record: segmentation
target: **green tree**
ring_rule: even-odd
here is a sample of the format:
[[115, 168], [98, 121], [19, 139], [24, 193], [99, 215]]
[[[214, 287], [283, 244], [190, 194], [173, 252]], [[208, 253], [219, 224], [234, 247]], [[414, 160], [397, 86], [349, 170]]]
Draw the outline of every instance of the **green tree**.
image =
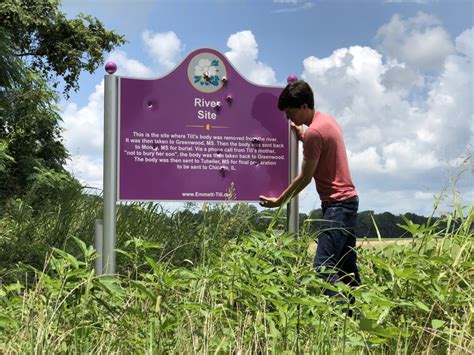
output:
[[110, 52], [115, 46], [125, 43], [124, 38], [111, 31], [107, 31], [98, 19], [82, 14], [72, 19], [67, 19], [65, 14], [59, 10], [60, 0], [3, 0], [0, 4], [0, 26], [6, 33], [10, 41], [9, 46], [17, 56], [23, 59], [33, 71], [40, 74], [56, 88], [61, 77], [65, 83], [64, 93], [67, 94], [72, 89], [78, 89], [77, 82], [82, 71], [93, 72], [103, 63], [104, 52]]
[[74, 181], [63, 168], [68, 155], [61, 138], [60, 117], [58, 105], [59, 96], [56, 90], [60, 83], [64, 84], [63, 95], [67, 98], [71, 89], [77, 90], [79, 76], [82, 71], [93, 73], [103, 62], [105, 53], [125, 42], [124, 38], [111, 31], [107, 31], [99, 20], [82, 14], [72, 19], [67, 19], [65, 14], [59, 10], [60, 2], [56, 0], [3, 0], [0, 4], [0, 203], [4, 203], [11, 197], [28, 195], [37, 197], [40, 191], [42, 197], [49, 193], [54, 195], [55, 190], [64, 183]]

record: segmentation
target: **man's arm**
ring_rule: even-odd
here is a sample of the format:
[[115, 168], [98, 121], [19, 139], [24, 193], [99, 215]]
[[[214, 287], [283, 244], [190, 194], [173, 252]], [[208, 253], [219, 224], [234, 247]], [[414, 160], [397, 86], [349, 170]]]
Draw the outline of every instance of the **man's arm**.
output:
[[290, 197], [295, 196], [301, 191], [310, 183], [312, 179], [318, 163], [318, 160], [307, 160], [303, 158], [301, 172], [290, 184], [281, 194], [278, 198], [271, 198], [264, 196], [259, 196], [261, 202], [260, 203], [261, 206], [269, 208], [277, 207], [289, 199]]

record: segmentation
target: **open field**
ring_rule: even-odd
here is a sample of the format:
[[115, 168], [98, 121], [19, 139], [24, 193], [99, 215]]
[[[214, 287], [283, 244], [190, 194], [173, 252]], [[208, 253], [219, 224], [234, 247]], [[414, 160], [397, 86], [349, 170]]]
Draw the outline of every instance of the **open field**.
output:
[[387, 245], [392, 244], [402, 244], [400, 245], [406, 244], [413, 243], [413, 239], [409, 238], [385, 238], [380, 240], [375, 238], [374, 239], [370, 238], [372, 239], [357, 239], [356, 244], [357, 246], [370, 247]]
[[[393, 245], [391, 244], [404, 245], [413, 243], [413, 239], [409, 238], [385, 238], [380, 240], [376, 238], [371, 238], [369, 239], [357, 239], [356, 245], [362, 247], [382, 247], [386, 245]], [[316, 247], [316, 243], [317, 242], [313, 241], [309, 243], [309, 249], [313, 254]]]

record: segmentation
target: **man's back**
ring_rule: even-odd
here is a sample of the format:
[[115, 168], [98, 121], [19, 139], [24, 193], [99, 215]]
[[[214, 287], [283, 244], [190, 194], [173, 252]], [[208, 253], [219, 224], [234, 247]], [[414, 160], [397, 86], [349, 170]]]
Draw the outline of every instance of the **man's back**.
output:
[[316, 182], [316, 187], [322, 201], [337, 201], [347, 199], [358, 195], [352, 182], [342, 130], [333, 116], [324, 113], [316, 112], [311, 123], [304, 136], [303, 150], [304, 157], [309, 160], [318, 160], [318, 164], [314, 174]]

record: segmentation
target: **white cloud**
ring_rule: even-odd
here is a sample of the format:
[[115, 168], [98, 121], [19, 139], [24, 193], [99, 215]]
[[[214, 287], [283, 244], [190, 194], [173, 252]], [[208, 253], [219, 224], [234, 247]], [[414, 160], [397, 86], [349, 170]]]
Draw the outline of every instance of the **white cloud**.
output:
[[389, 65], [387, 69], [381, 78], [381, 84], [388, 90], [397, 93], [402, 97], [407, 97], [411, 92], [415, 88], [419, 88], [423, 87], [424, 83], [424, 78], [418, 72], [407, 66], [403, 63], [400, 64], [396, 62], [392, 65]]
[[435, 195], [431, 193], [422, 191], [416, 191], [414, 195], [415, 199], [418, 200], [433, 201], [433, 200], [435, 197]]
[[438, 194], [421, 190], [416, 190], [407, 188], [400, 190], [395, 190], [387, 191], [382, 188], [371, 188], [366, 190], [362, 196], [360, 196], [360, 211], [368, 210], [372, 210], [378, 213], [389, 211], [394, 215], [403, 214], [409, 212], [414, 212], [420, 215], [429, 216], [434, 211], [435, 200]]
[[[277, 13], [284, 13], [297, 12], [310, 9], [314, 7], [314, 3], [312, 2], [306, 2], [299, 6], [290, 7], [286, 8], [278, 9], [273, 12]], [[275, 1], [278, 2], [288, 4], [298, 5], [302, 1]]]
[[154, 62], [156, 62], [163, 66], [167, 70], [172, 69], [177, 63], [178, 57], [183, 49], [181, 42], [175, 32], [170, 31], [168, 32], [154, 33], [150, 31], [144, 31], [142, 34], [142, 38], [148, 52], [151, 56]]
[[74, 175], [84, 186], [102, 189], [103, 181], [103, 172], [102, 157], [93, 158], [94, 156], [79, 155], [75, 155], [71, 161], [66, 165], [66, 169]]
[[424, 118], [424, 127], [433, 137], [431, 143], [435, 146], [434, 149], [439, 155], [442, 160], [447, 161], [465, 154], [469, 148], [468, 145], [474, 134], [472, 123], [474, 118], [473, 113], [473, 105], [474, 99], [473, 88], [472, 61], [462, 56], [453, 55], [447, 58], [442, 73], [433, 84], [428, 94], [427, 102], [427, 107]]
[[441, 166], [440, 162], [436, 156], [435, 152], [429, 150], [419, 143], [410, 139], [402, 139], [383, 146], [382, 149], [383, 155], [385, 159], [385, 172], [395, 175], [405, 172], [415, 175], [419, 172], [422, 173], [431, 169]]
[[449, 35], [441, 25], [436, 17], [419, 12], [417, 16], [409, 18], [405, 20], [398, 15], [394, 15], [389, 23], [382, 26], [378, 31], [376, 38], [380, 52], [390, 58], [396, 58], [417, 69], [426, 70], [441, 69], [446, 57], [454, 52], [454, 47], [450, 40]]
[[102, 162], [103, 140], [103, 121], [104, 81], [102, 80], [100, 84], [96, 85], [94, 93], [89, 96], [89, 100], [87, 105], [81, 108], [73, 103], [67, 105], [63, 115], [63, 121], [65, 144], [71, 155], [71, 159], [65, 167], [69, 171], [85, 185], [100, 188], [102, 187]]
[[412, 3], [423, 4], [427, 4], [431, 2], [435, 2], [440, 0], [385, 0], [386, 3]]
[[474, 27], [473, 27], [465, 31], [464, 31], [464, 32], [456, 38], [455, 42], [456, 44], [456, 48], [459, 53], [469, 57], [472, 60], [474, 56], [474, 52], [473, 54], [474, 49], [473, 45], [474, 41]]
[[[308, 57], [303, 61], [304, 69], [301, 77], [310, 83], [315, 92], [316, 108], [334, 114], [343, 127], [354, 182], [364, 201], [368, 198], [373, 206], [377, 205], [376, 199], [380, 201], [380, 210], [408, 211], [414, 210], [430, 212], [426, 205], [427, 195], [420, 192], [416, 194], [413, 190], [428, 188], [430, 196], [439, 193], [444, 186], [451, 162], [460, 162], [468, 155], [474, 143], [474, 134], [472, 54], [472, 29], [468, 29], [456, 38], [456, 55], [452, 43], [440, 43], [450, 50], [437, 57], [438, 74], [421, 72], [413, 63], [426, 54], [421, 53], [416, 57], [408, 58], [405, 52], [389, 52], [386, 56], [373, 48], [356, 46], [338, 49], [326, 58]], [[425, 33], [428, 26], [437, 26], [437, 20], [431, 16], [420, 14], [415, 18], [405, 21], [396, 16], [389, 23], [392, 33], [396, 32], [395, 25], [399, 26], [399, 34], [395, 38], [402, 44], [412, 41], [414, 32]], [[420, 51], [426, 50], [429, 55], [434, 53], [429, 45], [420, 47]], [[399, 207], [391, 205], [394, 199], [401, 201]], [[435, 33], [444, 33], [444, 29], [438, 26]], [[470, 190], [465, 184], [460, 188], [465, 192]]]
[[111, 53], [108, 60], [114, 61], [117, 65], [117, 70], [116, 75], [141, 77], [145, 78], [150, 77], [153, 73], [151, 69], [142, 63], [134, 59], [129, 59], [127, 53], [120, 50], [118, 50]]
[[100, 84], [96, 85], [94, 93], [90, 95], [88, 103], [85, 107], [79, 108], [73, 103], [68, 104], [63, 114], [63, 119], [65, 131], [64, 136], [68, 150], [73, 156], [84, 155], [95, 155], [102, 149], [103, 121], [103, 117], [99, 117], [103, 112], [103, 101], [104, 81], [102, 80]]
[[231, 50], [225, 53], [227, 57], [240, 73], [249, 80], [256, 83], [269, 85], [276, 84], [276, 79], [274, 70], [269, 66], [258, 60], [258, 46], [252, 31], [242, 31], [231, 35], [227, 41], [227, 45]]
[[384, 170], [382, 161], [381, 157], [374, 146], [370, 146], [365, 149], [357, 153], [353, 153], [348, 149], [348, 158], [352, 167], [355, 167], [355, 171], [359, 170], [368, 173], [380, 173]]

